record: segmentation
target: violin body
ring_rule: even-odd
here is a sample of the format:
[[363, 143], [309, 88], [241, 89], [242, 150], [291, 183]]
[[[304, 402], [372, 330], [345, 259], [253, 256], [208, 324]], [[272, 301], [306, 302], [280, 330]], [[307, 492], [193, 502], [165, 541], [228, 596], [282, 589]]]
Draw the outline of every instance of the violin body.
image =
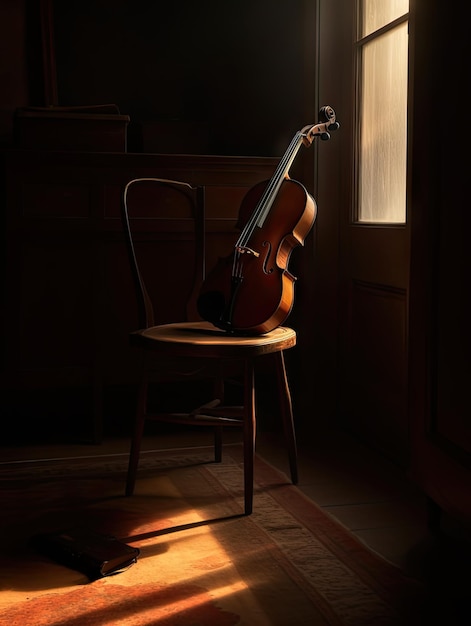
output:
[[[271, 331], [285, 321], [293, 306], [295, 277], [288, 271], [288, 264], [291, 253], [296, 246], [303, 244], [315, 221], [317, 210], [316, 203], [301, 183], [287, 178], [282, 184], [263, 228], [255, 229], [248, 246], [259, 254], [244, 254], [243, 279], [235, 286], [232, 276], [234, 253], [220, 260], [205, 281], [198, 299], [198, 312], [204, 319], [223, 329], [241, 333], [262, 334]], [[269, 181], [265, 181], [251, 188], [242, 201], [237, 225], [241, 229], [251, 215]]]
[[271, 179], [256, 185], [246, 194], [241, 205], [237, 224], [240, 234], [233, 251], [228, 257], [220, 259], [216, 266], [203, 283], [197, 302], [198, 313], [204, 319], [226, 331], [239, 334], [264, 334], [283, 324], [293, 308], [295, 278], [289, 271], [288, 264], [293, 248], [302, 246], [316, 219], [317, 208], [314, 200], [302, 184], [289, 178], [289, 169], [301, 145], [309, 146], [316, 137], [326, 140], [330, 138], [330, 131], [336, 130], [339, 126], [332, 108], [327, 106], [320, 110], [321, 123], [307, 126], [296, 134]]

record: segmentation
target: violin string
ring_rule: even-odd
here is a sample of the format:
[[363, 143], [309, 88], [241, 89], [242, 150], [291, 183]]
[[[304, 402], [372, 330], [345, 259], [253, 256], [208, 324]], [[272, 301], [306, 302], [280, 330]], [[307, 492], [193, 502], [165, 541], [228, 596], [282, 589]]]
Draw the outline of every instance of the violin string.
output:
[[240, 236], [236, 243], [236, 248], [241, 248], [246, 247], [251, 236], [260, 217], [273, 202], [278, 192], [280, 186], [302, 142], [302, 135], [298, 131], [293, 138], [288, 148], [277, 167], [273, 176], [271, 179], [250, 219], [242, 231]]
[[292, 143], [295, 144], [290, 154], [287, 152], [280, 175], [276, 181], [273, 181], [273, 183], [267, 191], [267, 197], [262, 210], [260, 212], [259, 217], [268, 212], [274, 200], [278, 194], [281, 185], [298, 150], [301, 143], [299, 133], [294, 139]]
[[287, 150], [281, 160], [262, 197], [253, 215], [253, 220], [252, 230], [267, 205], [271, 204], [279, 186], [284, 178], [292, 155], [297, 148], [297, 133], [293, 138]]

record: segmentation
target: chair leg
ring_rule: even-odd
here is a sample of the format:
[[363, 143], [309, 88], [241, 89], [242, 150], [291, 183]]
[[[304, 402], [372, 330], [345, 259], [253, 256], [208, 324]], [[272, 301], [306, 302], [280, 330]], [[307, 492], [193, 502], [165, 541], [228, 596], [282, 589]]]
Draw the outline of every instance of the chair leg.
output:
[[253, 508], [254, 474], [255, 439], [256, 435], [255, 393], [254, 376], [254, 366], [252, 360], [247, 360], [245, 364], [244, 391], [244, 413], [243, 436], [244, 460], [244, 493], [245, 515], [251, 515]]
[[298, 484], [297, 448], [292, 407], [291, 395], [287, 378], [283, 352], [280, 352], [275, 354], [280, 406], [284, 435], [287, 443], [291, 478], [293, 484]]
[[126, 484], [125, 496], [133, 496], [136, 479], [138, 465], [147, 408], [147, 404], [148, 382], [146, 377], [141, 383], [139, 387], [136, 411], [135, 419], [134, 432], [131, 444]]

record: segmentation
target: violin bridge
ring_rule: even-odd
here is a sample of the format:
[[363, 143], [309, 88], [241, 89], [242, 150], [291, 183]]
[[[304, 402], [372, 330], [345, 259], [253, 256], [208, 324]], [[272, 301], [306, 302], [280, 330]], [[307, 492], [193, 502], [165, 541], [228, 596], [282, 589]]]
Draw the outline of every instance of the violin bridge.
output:
[[244, 254], [244, 253], [254, 255], [252, 256], [258, 257], [261, 255], [260, 254], [254, 250], [250, 248], [245, 246], [243, 247], [238, 246], [237, 249], [238, 252]]

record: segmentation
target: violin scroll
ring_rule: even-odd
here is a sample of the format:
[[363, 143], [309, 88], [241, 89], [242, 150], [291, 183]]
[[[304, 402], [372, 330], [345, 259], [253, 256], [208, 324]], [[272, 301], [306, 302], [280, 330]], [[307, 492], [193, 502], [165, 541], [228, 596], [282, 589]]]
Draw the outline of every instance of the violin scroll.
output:
[[327, 105], [321, 108], [319, 112], [319, 123], [313, 126], [308, 125], [301, 130], [301, 132], [303, 139], [303, 143], [308, 147], [312, 144], [313, 140], [317, 137], [324, 141], [330, 139], [330, 133], [338, 129], [340, 125], [336, 120], [336, 115], [334, 110], [331, 106]]

